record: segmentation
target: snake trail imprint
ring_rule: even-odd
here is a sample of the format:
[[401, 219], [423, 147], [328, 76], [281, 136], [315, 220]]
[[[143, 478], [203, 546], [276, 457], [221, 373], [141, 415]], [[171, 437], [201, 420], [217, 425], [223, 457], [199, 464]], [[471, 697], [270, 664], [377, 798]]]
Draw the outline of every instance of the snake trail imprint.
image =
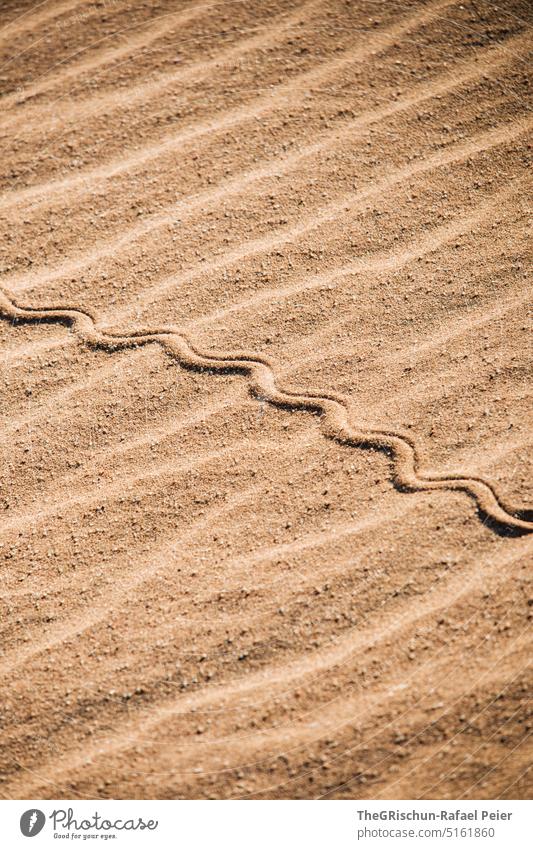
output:
[[224, 353], [200, 351], [182, 332], [171, 328], [165, 328], [131, 331], [120, 335], [107, 333], [99, 328], [94, 317], [84, 309], [66, 306], [47, 308], [20, 306], [5, 290], [0, 289], [0, 317], [17, 322], [32, 322], [41, 321], [66, 324], [87, 344], [93, 347], [110, 351], [157, 343], [185, 368], [248, 375], [251, 395], [283, 409], [306, 411], [320, 416], [322, 433], [327, 437], [347, 446], [380, 449], [392, 456], [392, 476], [395, 486], [402, 491], [456, 490], [464, 492], [476, 502], [481, 518], [494, 529], [509, 536], [533, 532], [532, 511], [513, 509], [502, 500], [491, 483], [478, 476], [446, 473], [425, 473], [420, 470], [420, 453], [413, 439], [408, 435], [392, 429], [360, 428], [350, 423], [346, 398], [339, 394], [308, 391], [302, 393], [277, 387], [274, 369], [270, 361], [261, 354], [229, 351]]

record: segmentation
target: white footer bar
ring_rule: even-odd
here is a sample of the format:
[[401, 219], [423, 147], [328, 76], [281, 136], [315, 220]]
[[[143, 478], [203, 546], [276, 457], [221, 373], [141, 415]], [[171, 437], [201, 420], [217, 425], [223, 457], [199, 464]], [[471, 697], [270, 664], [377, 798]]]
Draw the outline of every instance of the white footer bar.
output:
[[199, 849], [292, 849], [297, 846], [312, 849], [438, 849], [457, 847], [484, 847], [488, 849], [529, 849], [533, 846], [533, 803], [521, 801], [384, 801], [136, 801], [67, 801], [0, 801], [1, 845], [6, 847], [30, 846], [34, 849], [77, 845], [81, 846], [150, 847], [179, 847]]

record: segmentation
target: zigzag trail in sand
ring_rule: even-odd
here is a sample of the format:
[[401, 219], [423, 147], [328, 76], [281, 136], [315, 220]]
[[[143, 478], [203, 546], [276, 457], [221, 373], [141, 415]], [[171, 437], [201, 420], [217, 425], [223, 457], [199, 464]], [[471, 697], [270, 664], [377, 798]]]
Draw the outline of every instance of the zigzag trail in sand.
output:
[[45, 308], [21, 306], [3, 290], [0, 290], [0, 315], [9, 320], [24, 323], [42, 321], [68, 325], [89, 346], [110, 352], [157, 343], [185, 368], [210, 372], [244, 374], [250, 379], [249, 390], [254, 397], [277, 407], [294, 411], [306, 411], [320, 416], [322, 433], [328, 438], [349, 447], [374, 448], [390, 454], [393, 460], [392, 473], [395, 486], [401, 491], [414, 492], [437, 490], [452, 490], [464, 492], [475, 501], [482, 519], [493, 528], [509, 535], [517, 535], [533, 531], [533, 523], [530, 519], [531, 511], [515, 509], [504, 503], [492, 484], [480, 477], [470, 475], [429, 473], [421, 470], [420, 452], [413, 438], [397, 430], [373, 429], [359, 429], [349, 422], [347, 398], [337, 393], [320, 393], [309, 390], [304, 393], [278, 387], [273, 366], [269, 359], [255, 352], [205, 352], [200, 350], [180, 331], [171, 327], [130, 331], [121, 335], [108, 333], [100, 329], [94, 317], [85, 310], [69, 306]]
[[0, 11], [4, 158], [0, 266], [0, 480], [0, 679], [0, 796], [8, 798], [400, 798], [527, 798], [527, 694], [530, 690], [527, 572], [533, 551], [533, 510], [530, 482], [532, 435], [528, 417], [527, 285], [528, 50], [531, 37], [527, 0], [496, 4], [488, 0], [331, 0], [158, 0], [157, 7], [125, 0], [18, 0]]

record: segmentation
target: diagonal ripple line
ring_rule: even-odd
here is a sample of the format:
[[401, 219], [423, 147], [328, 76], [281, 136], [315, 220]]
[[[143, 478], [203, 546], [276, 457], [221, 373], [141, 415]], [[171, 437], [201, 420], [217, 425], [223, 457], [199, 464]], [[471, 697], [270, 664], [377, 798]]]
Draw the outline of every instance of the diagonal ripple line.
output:
[[27, 323], [48, 322], [67, 325], [86, 345], [109, 352], [157, 343], [183, 367], [193, 370], [246, 375], [249, 379], [249, 391], [256, 399], [287, 410], [309, 412], [320, 417], [322, 434], [342, 445], [384, 451], [392, 460], [392, 480], [398, 490], [408, 492], [441, 490], [462, 491], [475, 500], [481, 520], [493, 530], [501, 534], [514, 536], [533, 532], [532, 510], [515, 510], [505, 503], [492, 484], [480, 476], [448, 473], [423, 473], [420, 469], [420, 450], [411, 436], [394, 429], [359, 428], [351, 424], [349, 418], [349, 400], [341, 394], [309, 391], [299, 392], [278, 387], [273, 365], [267, 357], [255, 352], [205, 352], [198, 349], [184, 333], [172, 327], [129, 331], [123, 334], [112, 334], [100, 329], [95, 318], [87, 310], [72, 306], [49, 307], [22, 306], [0, 287], [0, 317], [13, 322]]

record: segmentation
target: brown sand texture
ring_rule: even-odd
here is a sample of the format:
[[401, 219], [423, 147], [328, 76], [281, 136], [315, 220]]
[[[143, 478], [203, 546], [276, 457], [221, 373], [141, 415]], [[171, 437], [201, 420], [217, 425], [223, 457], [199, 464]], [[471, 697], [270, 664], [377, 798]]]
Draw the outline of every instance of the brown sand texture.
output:
[[530, 716], [533, 525], [528, 236], [532, 117], [528, 85], [531, 5], [525, 0], [326, 0], [2, 0], [0, 16], [0, 365], [0, 569], [0, 794], [3, 798], [510, 799], [532, 795]]

